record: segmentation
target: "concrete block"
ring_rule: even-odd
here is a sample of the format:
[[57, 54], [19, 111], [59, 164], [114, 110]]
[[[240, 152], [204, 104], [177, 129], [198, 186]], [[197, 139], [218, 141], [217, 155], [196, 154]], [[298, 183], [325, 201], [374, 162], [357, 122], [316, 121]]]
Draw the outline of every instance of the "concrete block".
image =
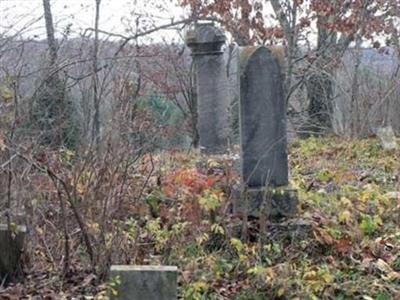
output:
[[5, 224], [0, 224], [0, 285], [2, 281], [8, 282], [12, 281], [21, 275], [21, 270], [20, 257], [23, 250], [24, 245], [24, 241], [26, 233], [26, 226], [17, 226], [13, 229], [9, 230], [8, 226]]
[[128, 300], [177, 300], [177, 279], [178, 271], [176, 266], [146, 266], [124, 265], [112, 265], [110, 271], [110, 282], [118, 283], [115, 289], [118, 295], [110, 295], [111, 299]]

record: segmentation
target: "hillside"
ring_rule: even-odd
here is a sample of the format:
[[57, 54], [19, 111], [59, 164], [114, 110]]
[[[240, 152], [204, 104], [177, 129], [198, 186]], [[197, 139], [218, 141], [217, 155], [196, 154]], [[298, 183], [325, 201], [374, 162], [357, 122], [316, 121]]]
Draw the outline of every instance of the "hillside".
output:
[[[152, 156], [145, 156], [135, 169], [130, 170], [127, 185], [133, 196], [144, 181], [149, 182], [142, 191], [142, 197], [130, 200], [109, 225], [114, 228], [107, 238], [114, 243], [112, 255], [115, 263], [145, 264], [150, 263], [176, 264], [179, 268], [179, 294], [184, 299], [375, 299], [383, 300], [400, 299], [400, 197], [399, 190], [400, 151], [384, 152], [376, 139], [354, 140], [335, 138], [311, 139], [297, 141], [290, 146], [291, 183], [299, 192], [300, 204], [298, 216], [290, 221], [277, 224], [267, 222], [260, 228], [260, 222], [252, 219], [244, 223], [240, 216], [231, 213], [229, 196], [237, 178], [230, 159], [204, 157], [196, 153], [171, 152]], [[40, 295], [52, 300], [70, 296], [101, 299], [119, 282], [104, 281], [94, 276], [82, 263], [80, 247], [72, 253], [70, 280], [61, 286], [56, 268], [61, 267], [52, 264], [48, 249], [61, 249], [50, 225], [60, 221], [51, 217], [52, 205], [51, 196], [54, 192], [50, 188], [45, 212], [46, 222], [39, 222], [31, 235], [45, 242], [39, 243], [33, 254], [36, 258], [28, 263], [26, 282], [9, 288], [0, 295], [3, 300]], [[88, 214], [86, 220], [90, 233], [94, 235], [98, 234], [101, 226], [95, 216]], [[78, 189], [83, 198], [91, 191], [90, 182], [82, 180]], [[43, 196], [43, 183], [31, 192], [33, 198]], [[137, 174], [152, 170], [145, 179]], [[248, 241], [239, 238], [245, 231]], [[119, 232], [118, 241], [112, 239]], [[71, 235], [71, 244], [77, 243]], [[71, 152], [68, 159], [74, 159]]]

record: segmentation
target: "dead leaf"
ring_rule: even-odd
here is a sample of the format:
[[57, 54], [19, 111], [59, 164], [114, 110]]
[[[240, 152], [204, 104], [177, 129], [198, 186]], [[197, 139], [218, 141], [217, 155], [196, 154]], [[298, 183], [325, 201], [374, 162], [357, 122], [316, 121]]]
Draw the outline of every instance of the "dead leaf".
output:
[[339, 215], [339, 222], [344, 223], [349, 223], [349, 222], [351, 219], [351, 212], [349, 210], [346, 210], [342, 211]]
[[316, 239], [318, 241], [322, 244], [333, 246], [332, 245], [336, 243], [335, 242], [334, 238], [325, 230], [321, 228], [316, 227], [313, 232]]
[[395, 281], [400, 280], [400, 273], [398, 272], [393, 271], [391, 272], [386, 276], [382, 276], [383, 279], [389, 281]]
[[346, 237], [337, 241], [335, 248], [340, 254], [344, 255], [349, 253], [351, 249], [352, 241], [350, 237]]

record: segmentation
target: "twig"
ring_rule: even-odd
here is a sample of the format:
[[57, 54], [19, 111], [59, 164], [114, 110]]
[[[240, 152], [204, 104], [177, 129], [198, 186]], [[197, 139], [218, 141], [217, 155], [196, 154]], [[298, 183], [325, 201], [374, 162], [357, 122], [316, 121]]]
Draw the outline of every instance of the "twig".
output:
[[[40, 164], [32, 159], [17, 151], [14, 151], [16, 155], [31, 165], [36, 169], [41, 172], [46, 173], [54, 181], [58, 182], [62, 187], [67, 197], [67, 199], [75, 218], [82, 233], [82, 235], [91, 263], [93, 270], [95, 265], [94, 257], [94, 253], [92, 245], [90, 241], [89, 234], [86, 228], [86, 226], [75, 204], [71, 195], [68, 187], [64, 180], [61, 179], [57, 174], [52, 171], [50, 167], [44, 164]], [[8, 145], [5, 146], [8, 150], [12, 150]]]
[[64, 250], [65, 256], [64, 261], [63, 274], [64, 276], [68, 274], [69, 268], [70, 259], [69, 248], [70, 248], [69, 243], [69, 238], [67, 225], [67, 221], [65, 209], [65, 204], [63, 200], [62, 195], [56, 183], [57, 182], [52, 181], [57, 189], [57, 194], [60, 202], [61, 212], [61, 216], [63, 225], [64, 237]]
[[155, 168], [152, 154], [150, 154], [151, 169], [144, 183], [137, 199], [138, 199], [139, 201], [142, 196], [146, 187], [147, 187], [149, 181], [151, 176], [153, 173]]
[[7, 161], [0, 166], [1, 169], [5, 169], [5, 167], [7, 167], [10, 163], [11, 165], [11, 162], [18, 156], [15, 154], [11, 156], [8, 161]]

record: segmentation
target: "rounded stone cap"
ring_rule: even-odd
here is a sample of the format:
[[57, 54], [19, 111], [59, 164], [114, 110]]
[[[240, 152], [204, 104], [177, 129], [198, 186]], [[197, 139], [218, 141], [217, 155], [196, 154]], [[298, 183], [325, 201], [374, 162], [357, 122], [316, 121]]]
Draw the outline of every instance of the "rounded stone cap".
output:
[[188, 31], [186, 35], [186, 44], [192, 49], [193, 55], [205, 55], [220, 54], [222, 53], [221, 48], [226, 41], [226, 37], [222, 29], [216, 27], [212, 24], [196, 24], [193, 28]]

